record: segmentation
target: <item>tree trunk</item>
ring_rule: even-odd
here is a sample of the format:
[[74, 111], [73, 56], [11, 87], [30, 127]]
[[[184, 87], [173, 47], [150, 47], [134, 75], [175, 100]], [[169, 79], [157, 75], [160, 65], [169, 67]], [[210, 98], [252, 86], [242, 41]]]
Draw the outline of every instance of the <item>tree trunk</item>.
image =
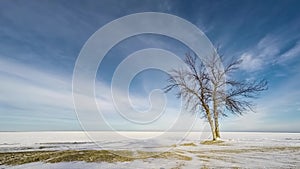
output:
[[[206, 113], [207, 117], [207, 119], [209, 123], [211, 129], [213, 140], [214, 141], [217, 139], [214, 125], [213, 121], [209, 107], [204, 101], [200, 99], [200, 103], [201, 102], [204, 109]], [[203, 99], [204, 96], [203, 93], [201, 94]]]
[[[215, 129], [214, 127], [214, 129], [216, 136], [217, 139], [220, 138], [219, 126], [218, 119], [219, 118], [218, 114], [219, 116], [218, 111], [218, 101], [216, 97], [217, 89], [215, 86], [214, 88], [212, 97], [213, 101], [213, 108], [214, 124]], [[218, 84], [214, 85], [217, 86], [217, 85]]]
[[219, 138], [220, 138], [220, 132], [219, 128], [218, 117], [214, 119], [215, 123], [215, 129], [216, 137]]
[[212, 119], [210, 118], [212, 117], [207, 117], [207, 119], [209, 123], [211, 131], [212, 137], [213, 137], [213, 141], [217, 140], [217, 136], [215, 130], [214, 124]]
[[207, 115], [207, 119], [210, 125], [213, 139], [214, 142], [217, 138], [214, 125], [213, 122], [210, 112], [208, 110]]

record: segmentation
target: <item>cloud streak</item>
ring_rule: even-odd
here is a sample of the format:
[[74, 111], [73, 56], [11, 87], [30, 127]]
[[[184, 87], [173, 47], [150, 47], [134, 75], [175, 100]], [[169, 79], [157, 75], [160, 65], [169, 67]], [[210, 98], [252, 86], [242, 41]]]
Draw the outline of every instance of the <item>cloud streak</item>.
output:
[[[0, 77], [2, 82], [0, 90], [1, 94], [0, 99], [1, 109], [0, 107], [1, 123], [1, 129], [4, 130], [40, 130], [38, 129], [47, 130], [56, 129], [56, 125], [62, 129], [81, 130], [77, 121], [72, 99], [71, 82], [69, 78], [59, 76], [47, 73], [41, 71], [16, 62], [0, 59]], [[180, 112], [180, 107], [168, 106], [159, 120], [151, 124], [142, 126], [131, 123], [120, 115], [114, 106], [110, 91], [110, 87], [104, 83], [97, 81], [96, 89], [97, 93], [96, 102], [99, 106], [99, 108], [105, 119], [116, 129], [124, 129], [138, 130], [142, 129], [155, 130], [163, 130], [169, 128], [178, 117], [176, 115]], [[135, 108], [141, 110], [149, 106], [149, 98], [131, 94], [130, 99], [135, 106]], [[193, 121], [193, 116], [186, 112], [180, 115], [179, 126], [175, 126], [175, 130], [184, 130], [185, 120]], [[129, 99], [126, 91], [117, 91], [119, 100]], [[87, 106], [82, 109], [85, 111], [87, 117], [92, 121], [95, 117], [91, 117], [89, 112], [94, 111]], [[11, 122], [4, 122], [3, 119], [11, 119]], [[101, 129], [106, 130], [109, 129], [104, 125]], [[36, 123], [34, 119], [38, 119], [40, 122]], [[31, 126], [27, 126], [25, 125], [32, 122]], [[123, 113], [130, 110], [122, 110]], [[94, 127], [98, 129], [102, 125]], [[155, 111], [156, 107], [152, 110]], [[174, 100], [169, 101], [174, 102]]]

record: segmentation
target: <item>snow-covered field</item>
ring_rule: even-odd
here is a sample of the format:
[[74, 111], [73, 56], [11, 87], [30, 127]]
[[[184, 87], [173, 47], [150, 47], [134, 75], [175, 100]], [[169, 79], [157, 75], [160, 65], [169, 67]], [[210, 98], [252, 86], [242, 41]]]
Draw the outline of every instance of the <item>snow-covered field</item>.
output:
[[275, 133], [241, 132], [222, 132], [222, 137], [223, 143], [211, 145], [201, 144], [201, 141], [210, 139], [210, 133], [191, 132], [185, 137], [186, 133], [174, 132], [167, 133], [153, 132], [122, 132], [118, 134], [110, 132], [98, 132], [90, 133], [94, 142], [84, 132], [0, 132], [0, 157], [9, 152], [55, 151], [72, 150], [127, 150], [133, 152], [143, 151], [156, 152], [170, 152], [188, 157], [188, 160], [149, 157], [130, 161], [108, 163], [110, 162], [91, 162], [79, 161], [52, 163], [45, 163], [41, 161], [19, 165], [0, 165], [0, 168], [20, 168], [37, 169], [41, 168], [45, 169], [60, 168], [58, 169], [95, 168], [300, 168], [300, 133]]

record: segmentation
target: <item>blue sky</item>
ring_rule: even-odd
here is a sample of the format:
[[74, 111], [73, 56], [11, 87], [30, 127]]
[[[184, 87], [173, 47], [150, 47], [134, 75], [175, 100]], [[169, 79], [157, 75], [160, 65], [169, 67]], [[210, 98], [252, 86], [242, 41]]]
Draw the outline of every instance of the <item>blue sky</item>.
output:
[[[72, 100], [72, 75], [74, 66], [79, 53], [84, 44], [93, 33], [106, 24], [122, 16], [139, 12], [161, 12], [176, 15], [189, 21], [194, 24], [206, 34], [213, 44], [220, 46], [221, 53], [228, 57], [242, 58], [244, 61], [239, 72], [235, 76], [246, 79], [266, 78], [269, 82], [269, 89], [257, 100], [256, 113], [248, 113], [241, 117], [232, 116], [222, 119], [221, 129], [225, 131], [282, 131], [299, 132], [300, 126], [300, 68], [300, 15], [299, 11], [300, 2], [291, 0], [283, 1], [278, 0], [262, 1], [254, 0], [232, 1], [167, 1], [163, 0], [145, 1], [132, 0], [122, 1], [113, 0], [109, 1], [96, 1], [38, 0], [0, 0], [0, 7], [0, 118], [0, 131], [64, 130], [82, 130], [77, 120]], [[171, 118], [179, 102], [172, 93], [168, 94], [167, 116], [151, 126], [135, 126], [117, 116], [108, 96], [112, 76], [119, 63], [131, 53], [146, 48], [161, 48], [172, 52], [182, 57], [189, 49], [178, 41], [164, 36], [147, 34], [129, 38], [116, 45], [105, 57], [99, 67], [96, 82], [96, 93], [108, 120], [116, 129], [130, 130], [145, 129], [154, 130], [165, 129], [169, 124], [167, 119]], [[145, 109], [149, 106], [148, 95], [152, 89], [165, 87], [166, 74], [156, 70], [150, 70], [141, 73], [134, 79], [130, 87], [130, 92], [133, 104], [140, 109]], [[197, 122], [195, 128], [197, 130], [203, 123]], [[187, 115], [183, 118], [188, 120], [191, 116]], [[184, 123], [177, 128], [184, 127]], [[119, 97], [123, 97], [122, 92]]]

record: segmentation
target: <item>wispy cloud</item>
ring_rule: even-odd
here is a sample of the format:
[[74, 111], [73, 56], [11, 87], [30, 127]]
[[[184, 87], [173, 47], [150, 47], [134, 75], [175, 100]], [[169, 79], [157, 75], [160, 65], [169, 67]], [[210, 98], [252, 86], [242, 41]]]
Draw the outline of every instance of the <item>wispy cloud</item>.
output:
[[[267, 35], [260, 39], [258, 43], [253, 47], [244, 52], [240, 57], [243, 61], [241, 67], [244, 70], [250, 72], [260, 70], [276, 63], [278, 63], [278, 58], [282, 57], [281, 53], [291, 41], [291, 40], [287, 38], [283, 35], [267, 34]], [[294, 50], [284, 55], [293, 55], [300, 49], [294, 49]]]
[[[72, 97], [71, 82], [70, 78], [47, 73], [20, 63], [9, 60], [0, 59], [0, 67], [1, 89], [0, 102], [1, 130], [18, 130], [47, 129], [49, 130], [54, 129], [58, 126], [62, 129], [67, 129], [80, 130], [76, 117]], [[125, 128], [135, 130], [141, 129], [156, 130], [169, 128], [177, 118], [181, 126], [185, 123], [184, 119], [192, 120], [193, 117], [186, 113], [180, 115], [180, 106], [167, 106], [160, 119], [148, 125], [143, 125], [133, 124], [122, 117], [115, 107], [110, 91], [110, 86], [102, 82], [96, 81], [97, 86], [96, 90], [97, 94], [96, 101], [102, 114], [111, 125], [117, 129], [123, 129]], [[127, 91], [121, 91], [115, 88], [119, 100], [121, 104], [126, 103], [129, 98], [135, 110], [144, 110], [150, 108], [148, 97], [144, 97], [134, 94], [129, 97]], [[95, 111], [87, 105], [81, 109], [92, 122], [95, 117], [91, 116], [91, 111]], [[122, 113], [132, 111], [131, 106], [121, 106], [127, 109], [122, 109]], [[32, 123], [33, 126], [24, 126], [25, 123]], [[152, 111], [161, 110], [157, 107], [153, 107]], [[31, 122], [37, 119], [43, 124], [33, 122]], [[108, 129], [105, 125], [101, 125], [103, 130]], [[152, 101], [157, 102], [161, 102], [160, 98]], [[94, 128], [100, 129], [99, 125]], [[86, 97], [94, 97], [92, 96], [83, 96]], [[151, 104], [157, 105], [155, 102]], [[11, 119], [10, 123], [7, 119]], [[175, 100], [168, 100], [172, 102]], [[178, 126], [174, 128], [179, 129]]]
[[263, 63], [262, 59], [258, 58], [255, 58], [252, 54], [246, 53], [245, 53], [239, 58], [243, 60], [240, 66], [242, 70], [252, 71], [256, 70], [261, 69], [261, 68], [263, 64]]
[[[66, 130], [77, 128], [78, 130], [78, 123], [75, 122], [76, 117], [74, 113], [71, 96], [71, 92], [70, 79], [36, 70], [20, 63], [8, 60], [0, 59], [0, 77], [1, 81], [0, 96], [0, 100], [1, 130], [47, 130], [51, 129], [56, 130], [62, 128]], [[54, 123], [55, 120], [58, 123]]]
[[300, 41], [298, 41], [294, 46], [284, 53], [282, 54], [278, 60], [280, 62], [284, 62], [292, 59], [298, 56], [300, 56]]
[[259, 58], [262, 58], [271, 59], [279, 53], [281, 48], [285, 45], [286, 41], [285, 39], [280, 36], [278, 36], [271, 34], [269, 34], [267, 35], [261, 39], [257, 45], [257, 53]]

